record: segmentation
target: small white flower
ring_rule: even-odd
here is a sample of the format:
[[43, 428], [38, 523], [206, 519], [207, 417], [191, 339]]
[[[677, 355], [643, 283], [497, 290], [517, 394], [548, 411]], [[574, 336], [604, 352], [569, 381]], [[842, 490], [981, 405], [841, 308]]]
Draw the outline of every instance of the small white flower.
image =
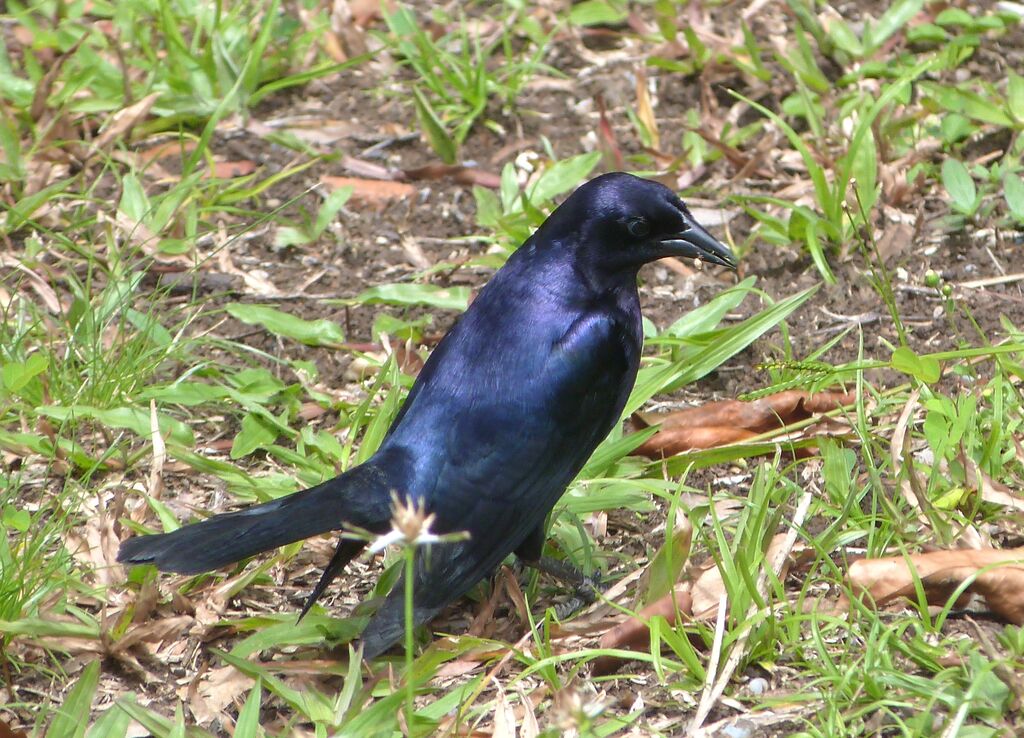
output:
[[403, 534], [399, 531], [393, 529], [387, 533], [376, 538], [369, 547], [369, 552], [375, 554], [385, 549], [387, 546], [401, 542], [404, 538]]
[[392, 530], [376, 539], [369, 548], [371, 553], [377, 553], [390, 545], [404, 542], [416, 546], [443, 542], [448, 539], [433, 533], [430, 529], [436, 518], [435, 514], [425, 514], [425, 501], [421, 499], [417, 500], [410, 497], [403, 502], [396, 491], [392, 491]]

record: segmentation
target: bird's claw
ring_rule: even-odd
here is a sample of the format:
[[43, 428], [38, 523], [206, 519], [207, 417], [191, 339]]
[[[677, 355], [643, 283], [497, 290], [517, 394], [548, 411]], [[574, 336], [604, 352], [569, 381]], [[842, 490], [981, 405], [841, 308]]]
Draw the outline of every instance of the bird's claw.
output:
[[583, 575], [582, 580], [577, 586], [571, 597], [565, 601], [554, 606], [554, 612], [557, 619], [564, 620], [577, 613], [596, 601], [603, 588], [600, 576], [596, 575]]

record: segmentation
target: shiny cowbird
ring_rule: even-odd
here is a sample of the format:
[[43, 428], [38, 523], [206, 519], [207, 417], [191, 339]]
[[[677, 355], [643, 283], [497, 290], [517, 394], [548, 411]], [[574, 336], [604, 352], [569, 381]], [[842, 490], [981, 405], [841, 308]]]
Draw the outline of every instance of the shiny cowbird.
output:
[[[734, 255], [694, 220], [684, 203], [664, 185], [623, 173], [609, 173], [585, 183], [566, 199], [492, 278], [428, 359], [380, 448], [370, 459], [329, 481], [281, 499], [213, 517], [166, 534], [135, 537], [124, 542], [117, 558], [122, 562], [154, 564], [162, 570], [190, 574], [208, 571], [283, 545], [352, 525], [379, 535], [390, 531], [392, 493], [419, 503], [435, 517], [434, 532], [467, 532], [469, 538], [418, 550], [414, 584], [414, 619], [421, 625], [492, 572], [511, 552], [527, 563], [540, 561], [547, 517], [564, 490], [619, 419], [637, 375], [642, 346], [641, 314], [637, 288], [638, 268], [662, 257], [693, 258], [734, 269]], [[383, 653], [400, 638], [404, 628], [403, 587], [398, 585], [373, 615], [362, 637], [367, 659]], [[366, 543], [345, 536], [307, 603], [307, 608]]]

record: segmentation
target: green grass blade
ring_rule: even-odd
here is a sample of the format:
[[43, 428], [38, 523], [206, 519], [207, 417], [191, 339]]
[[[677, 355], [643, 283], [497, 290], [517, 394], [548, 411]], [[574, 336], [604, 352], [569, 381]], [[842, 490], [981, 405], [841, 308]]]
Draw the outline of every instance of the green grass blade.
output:
[[75, 684], [68, 693], [66, 699], [55, 715], [46, 734], [46, 738], [82, 738], [85, 734], [93, 698], [99, 681], [100, 661], [95, 659], [85, 667]]
[[257, 738], [264, 734], [260, 726], [260, 711], [262, 696], [261, 682], [257, 679], [246, 700], [236, 722], [233, 738]]
[[811, 297], [819, 289], [816, 285], [777, 303], [737, 325], [724, 330], [706, 347], [679, 360], [665, 365], [646, 367], [640, 371], [635, 387], [625, 407], [624, 416], [626, 418], [657, 393], [668, 391], [696, 380], [713, 370], [785, 319]]

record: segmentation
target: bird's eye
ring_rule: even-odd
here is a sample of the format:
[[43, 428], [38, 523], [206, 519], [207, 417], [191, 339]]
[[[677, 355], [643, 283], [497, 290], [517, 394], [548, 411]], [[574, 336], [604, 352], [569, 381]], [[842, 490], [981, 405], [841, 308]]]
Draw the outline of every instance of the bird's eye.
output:
[[639, 238], [646, 237], [650, 232], [650, 227], [648, 222], [643, 218], [634, 218], [629, 221], [627, 225], [627, 229], [632, 236]]

